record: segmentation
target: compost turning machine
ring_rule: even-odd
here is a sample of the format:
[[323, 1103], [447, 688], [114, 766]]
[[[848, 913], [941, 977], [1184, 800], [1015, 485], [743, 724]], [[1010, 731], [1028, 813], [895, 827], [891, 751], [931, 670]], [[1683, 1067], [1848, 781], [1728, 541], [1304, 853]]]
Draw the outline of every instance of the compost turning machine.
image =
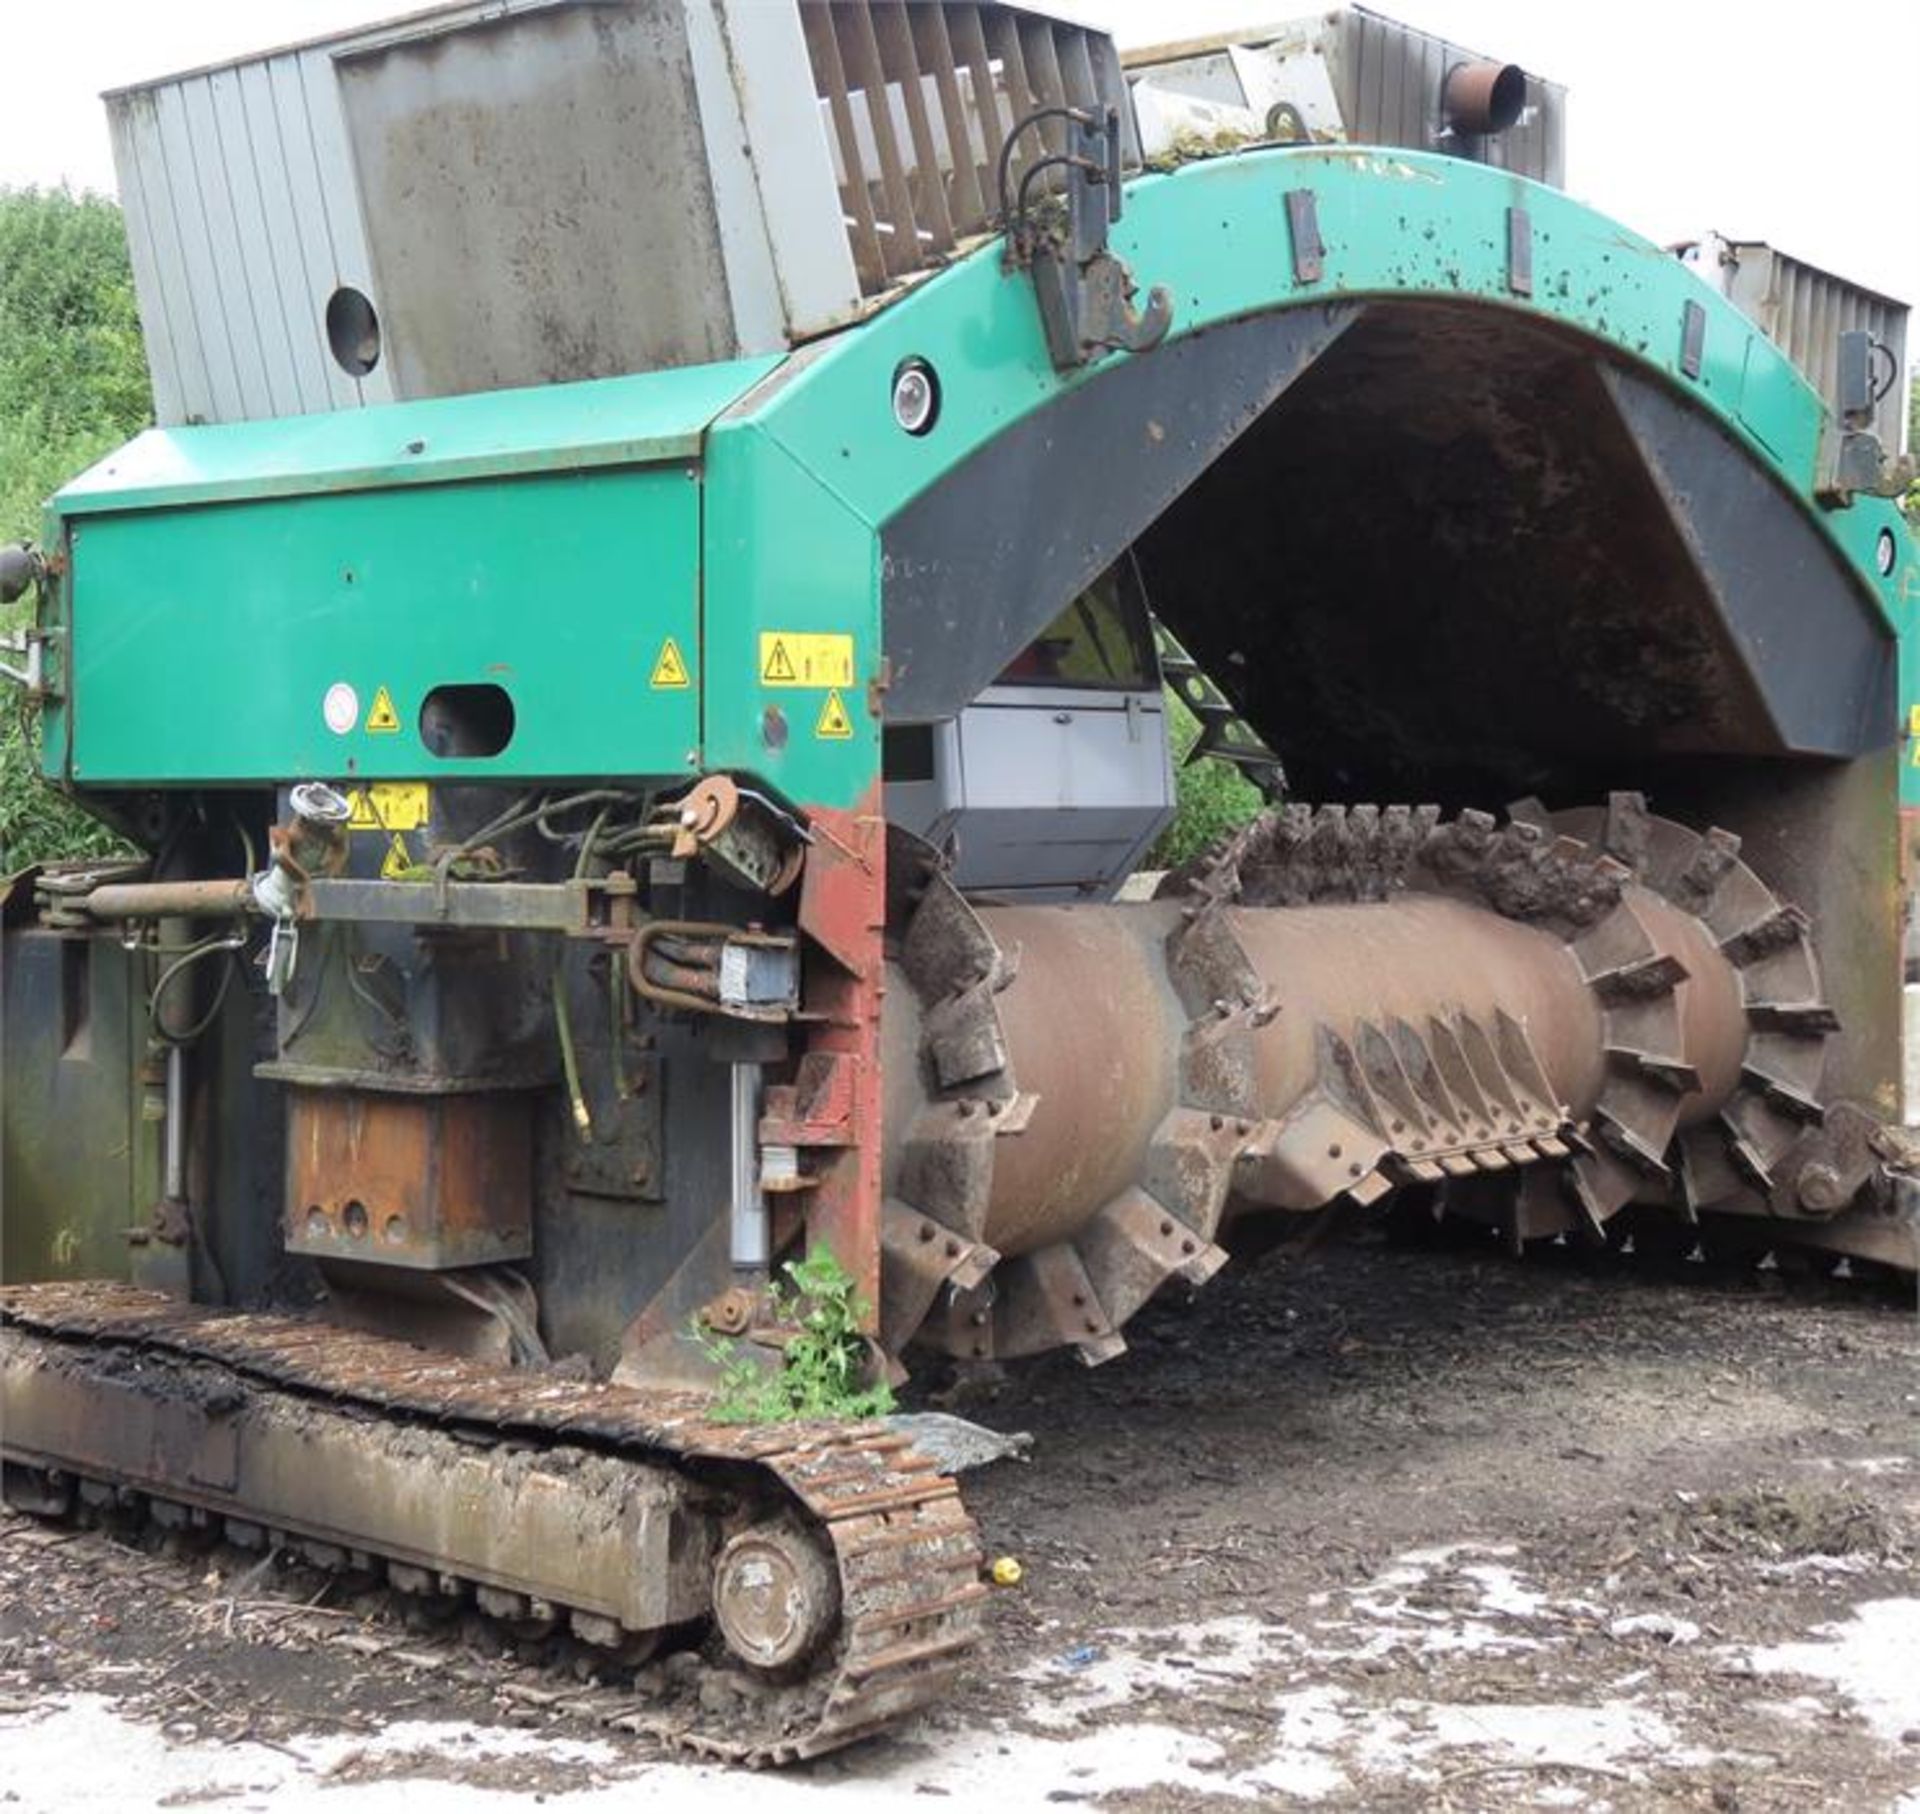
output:
[[[978, 1542], [950, 1481], [887, 1425], [730, 1426], [702, 1404], [716, 1340], [779, 1364], [781, 1263], [828, 1248], [870, 1311], [874, 1366], [1124, 1350], [1127, 1320], [1168, 1281], [1205, 1282], [1237, 1224], [1307, 1230], [1390, 1199], [1500, 1236], [1910, 1269], [1915, 1230], [1899, 1135], [1901, 643], [1920, 568], [1888, 495], [1905, 476], [1879, 397], [1904, 316], [1834, 278], [1771, 338], [1730, 299], [1739, 246], [1688, 264], [1562, 193], [1560, 90], [1361, 11], [1121, 61], [1103, 34], [1009, 5], [508, 0], [426, 14], [109, 96], [160, 425], [70, 484], [0, 578], [37, 601], [17, 675], [38, 711], [45, 771], [145, 854], [27, 871], [4, 891], [5, 1243], [0, 1335], [7, 1496], [42, 1513], [112, 1505], [282, 1546], [636, 1662], [661, 1646], [702, 1648], [672, 1723], [693, 1744], [755, 1762], [822, 1752], [937, 1697], [979, 1635]], [[1166, 680], [1275, 804], [1147, 900], [1119, 899], [1173, 801]]]

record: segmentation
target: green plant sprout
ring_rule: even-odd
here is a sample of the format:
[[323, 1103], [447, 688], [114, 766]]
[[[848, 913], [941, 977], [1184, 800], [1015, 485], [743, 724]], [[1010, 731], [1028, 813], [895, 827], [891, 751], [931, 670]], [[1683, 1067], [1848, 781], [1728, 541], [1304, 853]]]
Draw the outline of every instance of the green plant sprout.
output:
[[788, 1285], [776, 1279], [768, 1287], [774, 1322], [795, 1327], [778, 1365], [769, 1368], [742, 1343], [693, 1323], [692, 1338], [719, 1371], [712, 1414], [720, 1422], [747, 1423], [879, 1417], [895, 1409], [894, 1395], [884, 1379], [869, 1384], [869, 1347], [861, 1327], [869, 1309], [855, 1290], [855, 1281], [824, 1246], [781, 1268]]

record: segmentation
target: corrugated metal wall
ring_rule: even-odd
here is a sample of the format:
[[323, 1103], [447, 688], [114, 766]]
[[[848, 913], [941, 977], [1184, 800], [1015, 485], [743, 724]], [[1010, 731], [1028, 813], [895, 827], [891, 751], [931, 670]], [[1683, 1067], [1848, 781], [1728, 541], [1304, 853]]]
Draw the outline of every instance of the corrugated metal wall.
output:
[[1716, 241], [1721, 287], [1809, 377], [1837, 414], [1839, 336], [1843, 333], [1862, 329], [1890, 351], [1890, 382], [1875, 411], [1874, 431], [1889, 453], [1903, 448], [1907, 416], [1907, 307], [1804, 263], [1761, 242]]
[[[1353, 142], [1425, 149], [1435, 147], [1441, 125], [1440, 98], [1448, 70], [1481, 54], [1352, 5], [1333, 15], [1336, 27], [1326, 48], [1334, 82]], [[1565, 90], [1529, 74], [1527, 115], [1508, 131], [1475, 141], [1475, 159], [1560, 187], [1565, 181], [1564, 122]]]
[[370, 287], [369, 259], [328, 53], [310, 47], [108, 96], [109, 115], [159, 421], [228, 420], [311, 412], [388, 399], [388, 379], [378, 368], [364, 379], [350, 378], [328, 354], [323, 317], [326, 300], [340, 284]]
[[[995, 166], [1008, 129], [1036, 107], [1116, 105], [1137, 166], [1125, 86], [1110, 36], [993, 0], [461, 0], [454, 5], [115, 93], [108, 102], [160, 421], [266, 418], [415, 396], [596, 376], [774, 350], [852, 319], [861, 301], [945, 260], [964, 239], [997, 226]], [[362, 377], [333, 358], [324, 321], [329, 298], [343, 285], [364, 293], [379, 320], [379, 359]], [[1065, 143], [1058, 122], [1023, 138], [1014, 174]]]
[[[1486, 54], [1424, 33], [1358, 6], [1336, 6], [1302, 20], [1129, 51], [1124, 61], [1129, 75], [1206, 102], [1250, 110], [1257, 125], [1274, 99], [1293, 101], [1314, 133], [1328, 132], [1349, 143], [1454, 152], [1558, 187], [1564, 184], [1566, 91], [1559, 85], [1528, 73], [1526, 109], [1520, 121], [1504, 133], [1463, 141], [1443, 131], [1442, 92], [1447, 72], [1462, 64], [1486, 60]], [[1338, 121], [1328, 118], [1321, 97], [1338, 112]]]

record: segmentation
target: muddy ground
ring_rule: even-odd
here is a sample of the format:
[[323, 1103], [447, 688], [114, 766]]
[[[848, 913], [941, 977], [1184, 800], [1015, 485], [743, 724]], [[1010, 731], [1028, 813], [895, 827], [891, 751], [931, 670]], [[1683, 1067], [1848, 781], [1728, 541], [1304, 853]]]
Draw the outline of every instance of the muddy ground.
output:
[[669, 1759], [653, 1741], [606, 1729], [599, 1702], [494, 1642], [426, 1641], [374, 1605], [344, 1602], [328, 1581], [223, 1551], [186, 1558], [11, 1518], [0, 1523], [0, 1807], [38, 1808], [611, 1809], [663, 1794], [720, 1809], [968, 1804], [1114, 1807], [1897, 1809], [1920, 1814], [1920, 1385], [1911, 1307], [1847, 1283], [1645, 1278], [1626, 1262], [1529, 1264], [1360, 1243], [1229, 1270], [1189, 1305], [1157, 1304], [1130, 1327], [1131, 1353], [1093, 1373], [1064, 1358], [1025, 1365], [963, 1407], [983, 1424], [1033, 1432], [1034, 1456], [967, 1477], [990, 1554], [1018, 1557], [1023, 1580], [994, 1596], [989, 1651], [954, 1704], [898, 1736], [770, 1780]]

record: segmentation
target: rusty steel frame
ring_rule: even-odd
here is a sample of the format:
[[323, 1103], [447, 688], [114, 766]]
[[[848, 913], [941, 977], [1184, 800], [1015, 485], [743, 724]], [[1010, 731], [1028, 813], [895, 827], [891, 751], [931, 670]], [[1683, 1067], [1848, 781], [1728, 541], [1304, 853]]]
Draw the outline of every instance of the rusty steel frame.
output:
[[413, 1269], [442, 1270], [524, 1259], [533, 1252], [533, 1102], [529, 1092], [408, 1093], [295, 1086], [288, 1090], [286, 1248], [289, 1253]]
[[797, 925], [819, 951], [804, 984], [810, 1024], [794, 1082], [767, 1089], [760, 1130], [761, 1147], [790, 1148], [806, 1157], [805, 1240], [829, 1247], [851, 1279], [862, 1325], [877, 1330], [882, 1296], [882, 1089], [881, 1006], [884, 989], [883, 935], [887, 914], [887, 832], [877, 783], [852, 810], [813, 808], [808, 817], [814, 840], [801, 877]]

